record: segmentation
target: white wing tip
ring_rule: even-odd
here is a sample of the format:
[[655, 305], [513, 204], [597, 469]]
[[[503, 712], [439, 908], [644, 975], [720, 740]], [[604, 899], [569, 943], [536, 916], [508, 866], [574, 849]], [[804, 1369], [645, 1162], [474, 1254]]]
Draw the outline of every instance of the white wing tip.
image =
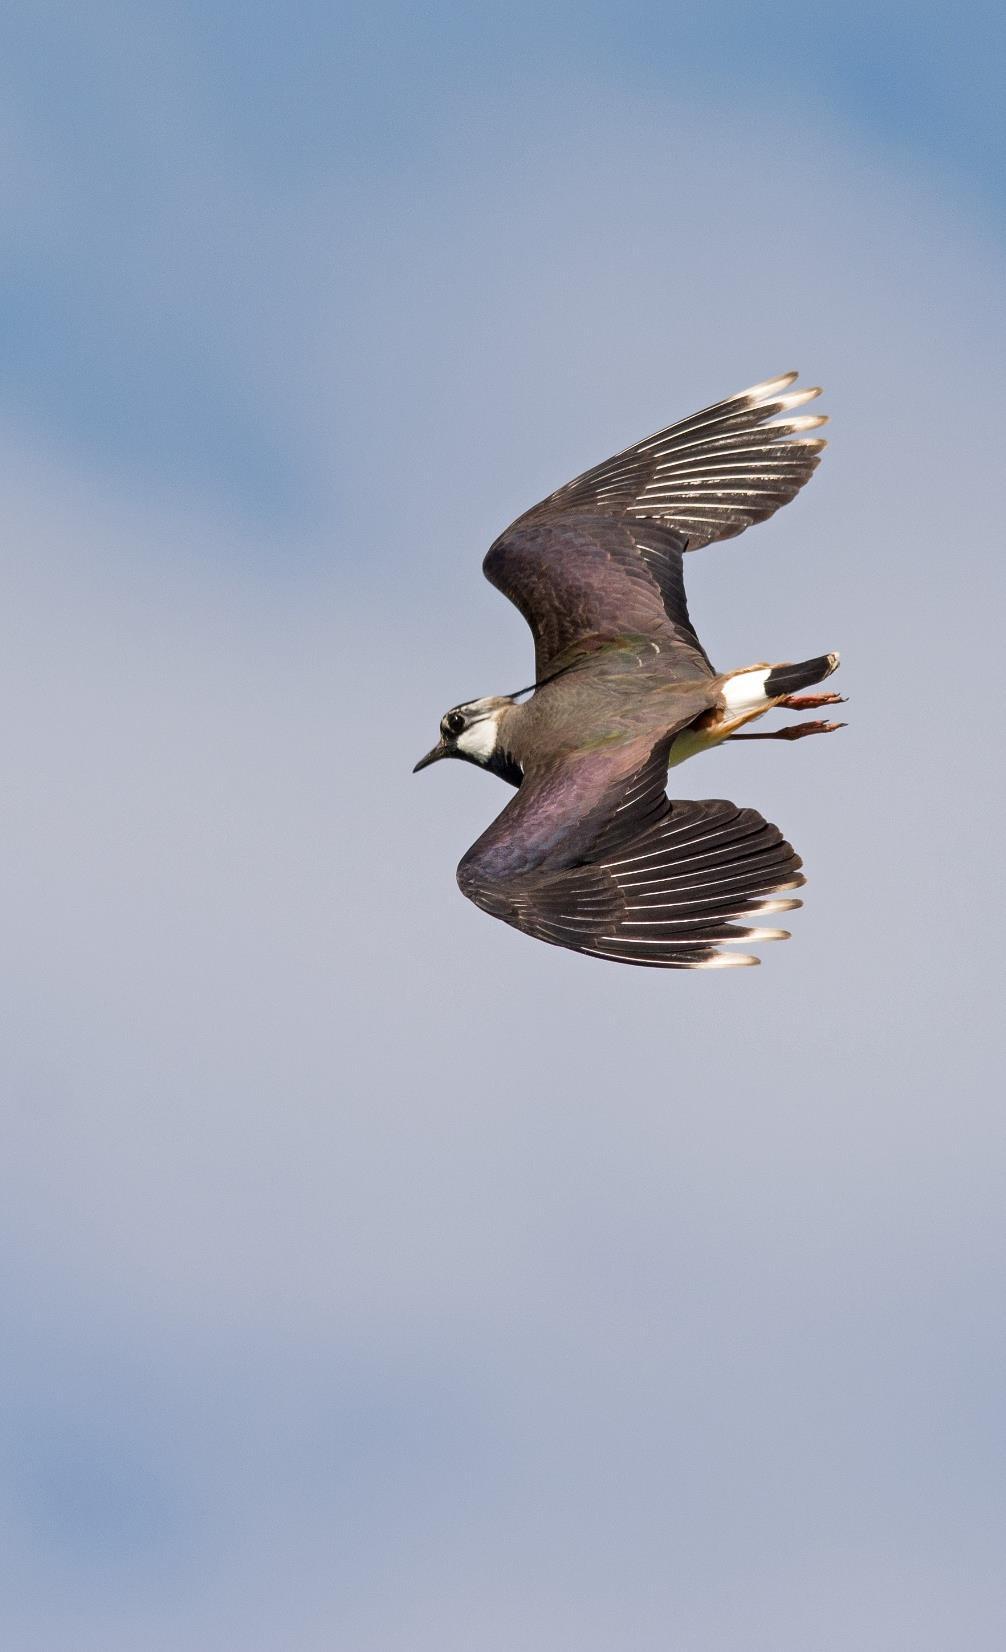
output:
[[758, 383], [738, 393], [734, 399], [755, 402], [770, 400], [785, 390], [797, 380], [799, 373], [795, 370], [774, 378]]
[[777, 432], [781, 435], [791, 435], [798, 434], [819, 428], [828, 422], [828, 414], [798, 414], [788, 419], [776, 421], [770, 420], [762, 427], [769, 432]]
[[707, 959], [690, 966], [695, 969], [714, 969], [729, 968], [759, 965], [762, 961], [757, 956], [748, 954], [736, 954], [717, 952]]
[[822, 394], [822, 387], [818, 385], [793, 390], [789, 388], [799, 377], [798, 371], [792, 371], [754, 385], [738, 393], [731, 400], [745, 402], [749, 405], [778, 401], [782, 404], [780, 411], [786, 411], [808, 403]]
[[777, 399], [781, 405], [780, 411], [788, 411], [806, 404], [822, 394], [822, 387], [816, 386], [795, 391], [779, 396]]

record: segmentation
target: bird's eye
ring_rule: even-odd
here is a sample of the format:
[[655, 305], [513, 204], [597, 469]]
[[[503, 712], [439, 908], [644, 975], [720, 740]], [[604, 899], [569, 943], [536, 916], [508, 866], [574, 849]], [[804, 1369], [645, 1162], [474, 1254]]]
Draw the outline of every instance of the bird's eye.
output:
[[457, 736], [465, 727], [465, 718], [460, 712], [452, 711], [444, 717], [442, 726], [445, 733], [452, 736]]

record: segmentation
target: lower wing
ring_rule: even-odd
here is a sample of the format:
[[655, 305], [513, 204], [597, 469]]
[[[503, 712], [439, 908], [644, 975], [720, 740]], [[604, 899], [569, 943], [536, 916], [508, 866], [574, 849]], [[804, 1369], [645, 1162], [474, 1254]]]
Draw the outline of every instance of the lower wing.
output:
[[457, 873], [462, 891], [482, 909], [538, 939], [588, 955], [641, 966], [695, 969], [759, 964], [756, 955], [724, 949], [736, 944], [788, 938], [786, 930], [747, 926], [743, 922], [800, 906], [800, 900], [784, 896], [804, 883], [800, 859], [778, 829], [754, 810], [723, 801], [665, 801], [633, 837], [620, 833], [596, 844], [596, 852], [565, 868], [523, 871], [504, 877], [493, 874], [492, 863], [470, 852]]

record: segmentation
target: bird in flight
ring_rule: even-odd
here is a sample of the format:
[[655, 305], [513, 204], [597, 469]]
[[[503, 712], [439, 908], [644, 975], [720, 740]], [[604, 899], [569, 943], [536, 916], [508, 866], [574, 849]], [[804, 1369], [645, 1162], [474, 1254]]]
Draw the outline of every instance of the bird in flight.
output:
[[821, 393], [818, 388], [790, 389], [798, 374], [791, 372], [738, 393], [649, 437], [576, 478], [519, 517], [493, 544], [484, 561], [485, 576], [516, 605], [532, 629], [536, 680], [530, 689], [461, 703], [443, 715], [438, 742], [413, 771], [451, 756], [489, 770], [517, 789], [503, 810], [461, 860], [457, 875], [461, 891], [482, 909], [535, 938], [594, 957], [659, 968], [709, 968], [756, 964], [758, 956], [728, 947], [788, 937], [759, 920], [800, 905], [801, 860], [777, 828], [755, 811], [722, 800], [670, 801], [665, 792], [667, 770], [729, 739], [791, 739], [834, 730], [843, 725], [815, 719], [769, 732], [739, 732], [771, 708], [807, 711], [838, 702], [840, 694], [799, 692], [831, 675], [840, 659], [832, 652], [795, 664], [757, 664], [724, 673], [715, 671], [689, 619], [683, 580], [683, 554], [740, 533], [789, 502], [816, 470], [825, 441], [811, 434], [826, 416], [795, 412]]

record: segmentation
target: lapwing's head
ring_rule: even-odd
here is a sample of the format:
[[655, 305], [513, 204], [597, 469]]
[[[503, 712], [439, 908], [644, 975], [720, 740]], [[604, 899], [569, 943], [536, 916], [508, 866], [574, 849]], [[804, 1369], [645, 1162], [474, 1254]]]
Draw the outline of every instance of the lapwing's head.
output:
[[440, 724], [440, 741], [415, 766], [414, 773], [443, 758], [456, 757], [489, 769], [514, 783], [519, 783], [520, 771], [506, 751], [501, 734], [501, 725], [507, 714], [515, 705], [515, 696], [491, 696], [455, 706], [444, 715]]

